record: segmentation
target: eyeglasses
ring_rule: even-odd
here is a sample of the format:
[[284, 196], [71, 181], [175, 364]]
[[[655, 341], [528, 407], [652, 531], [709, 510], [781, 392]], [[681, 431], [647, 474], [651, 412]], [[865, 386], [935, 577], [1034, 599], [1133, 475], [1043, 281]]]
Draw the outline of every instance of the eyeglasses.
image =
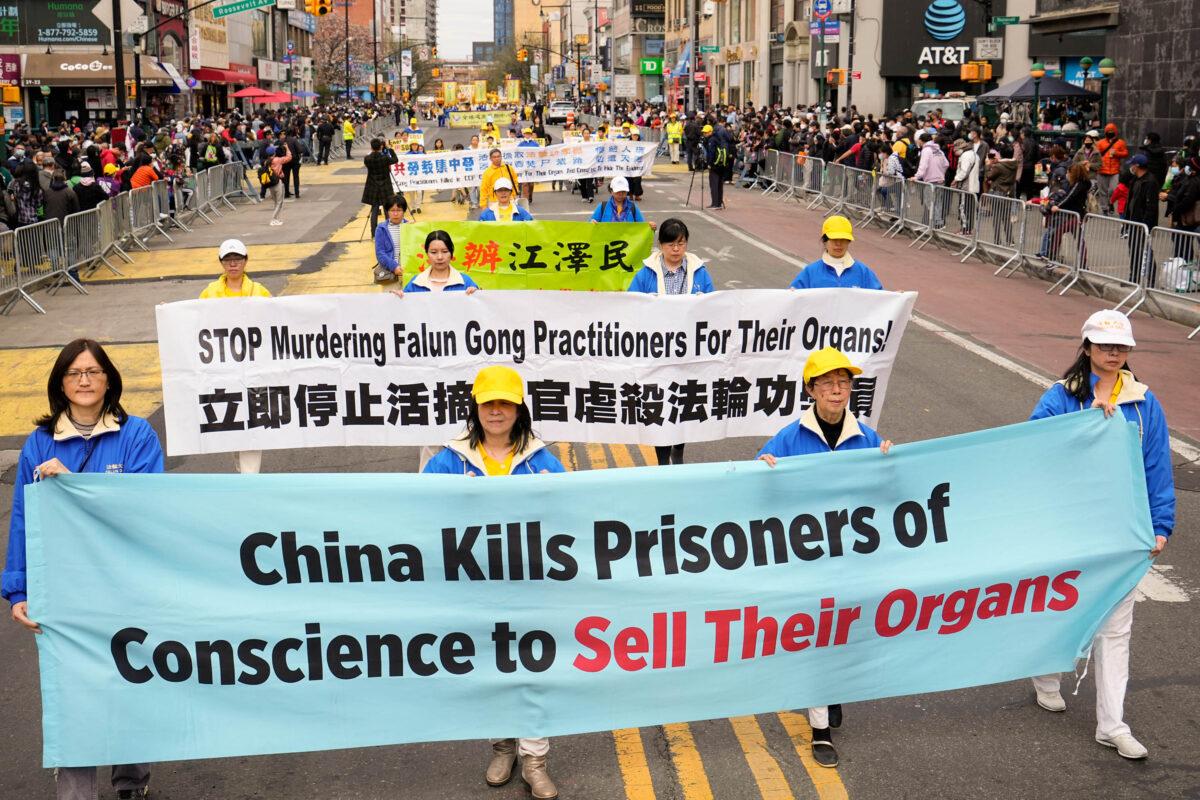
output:
[[94, 368], [96, 369], [78, 370], [67, 370], [64, 375], [65, 379], [76, 383], [85, 377], [90, 381], [98, 380], [106, 374], [103, 369]]
[[827, 390], [836, 386], [837, 388], [848, 389], [852, 387], [852, 380], [845, 378], [833, 378], [822, 380], [816, 380], [812, 383], [814, 387], [823, 390]]
[[1096, 346], [1101, 352], [1127, 354], [1131, 352], [1133, 348], [1127, 345], [1113, 344], [1097, 344]]
[[220, 260], [223, 264], [240, 263], [244, 263], [248, 260], [246, 256], [236, 255], [228, 255]]

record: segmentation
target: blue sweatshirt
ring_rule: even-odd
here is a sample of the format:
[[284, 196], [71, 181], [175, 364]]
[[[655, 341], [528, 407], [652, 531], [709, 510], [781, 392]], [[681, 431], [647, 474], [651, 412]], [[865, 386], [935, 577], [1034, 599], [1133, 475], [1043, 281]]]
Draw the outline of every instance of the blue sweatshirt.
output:
[[622, 213], [618, 215], [615, 202], [611, 197], [606, 201], [596, 208], [591, 218], [595, 222], [645, 222], [643, 214], [634, 202], [627, 200], [623, 205]]
[[795, 289], [832, 288], [860, 288], [881, 290], [883, 287], [879, 279], [871, 269], [861, 262], [854, 260], [851, 266], [843, 270], [841, 275], [822, 258], [806, 266], [796, 277], [789, 287]]
[[[378, 224], [374, 235], [375, 251], [377, 260], [380, 265], [393, 272], [399, 267], [398, 256], [391, 235], [388, 229], [388, 223], [386, 219]], [[404, 219], [401, 224], [405, 224], [409, 221]]]
[[[653, 253], [644, 261], [642, 266], [632, 279], [627, 289], [630, 292], [657, 294], [664, 293], [664, 267], [661, 249]], [[715, 288], [706, 267], [701, 259], [692, 253], [687, 253], [683, 267], [687, 271], [684, 286], [683, 294], [712, 293]]]
[[[450, 266], [450, 276], [442, 291], [465, 291], [472, 286], [478, 288], [477, 283], [469, 276], [460, 272]], [[430, 272], [427, 268], [412, 278], [404, 288], [404, 293], [415, 292], [431, 292], [429, 277]]]
[[836, 451], [878, 448], [883, 441], [872, 428], [858, 421], [851, 412], [846, 412], [841, 435], [836, 447], [831, 450], [816, 419], [815, 409], [810, 406], [799, 419], [787, 425], [763, 446], [758, 455], [770, 454], [778, 458]]
[[[1156, 535], [1170, 536], [1174, 528], [1176, 504], [1168, 428], [1163, 410], [1157, 398], [1127, 370], [1120, 370], [1122, 386], [1116, 405], [1127, 421], [1137, 425], [1140, 438], [1152, 525]], [[1098, 376], [1093, 374], [1091, 378], [1091, 389], [1082, 403], [1070, 395], [1061, 381], [1047, 389], [1029, 418], [1037, 419], [1090, 409]]]
[[[478, 452], [469, 448], [466, 441], [460, 438], [447, 443], [445, 447], [427, 463], [423, 472], [431, 474], [449, 474], [464, 475], [471, 471], [478, 476], [487, 476], [482, 459]], [[522, 475], [539, 474], [544, 470], [550, 473], [561, 473], [566, 471], [562, 464], [540, 440], [533, 439], [523, 452], [514, 456], [509, 475]]]
[[15, 483], [6, 563], [2, 581], [2, 597], [13, 604], [27, 600], [24, 500], [24, 487], [34, 481], [33, 472], [37, 466], [52, 458], [58, 458], [69, 471], [79, 473], [163, 473], [163, 456], [157, 435], [145, 419], [130, 416], [119, 426], [112, 415], [106, 414], [97, 425], [91, 437], [85, 441], [62, 413], [53, 433], [38, 427], [28, 437], [20, 453]]

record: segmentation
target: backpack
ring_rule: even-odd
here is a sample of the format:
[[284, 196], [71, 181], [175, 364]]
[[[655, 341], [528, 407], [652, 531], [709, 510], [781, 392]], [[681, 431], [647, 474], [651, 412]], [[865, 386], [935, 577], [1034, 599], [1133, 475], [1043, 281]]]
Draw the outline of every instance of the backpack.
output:
[[263, 165], [258, 168], [258, 178], [261, 185], [265, 187], [269, 187], [275, 184], [277, 179], [268, 165]]

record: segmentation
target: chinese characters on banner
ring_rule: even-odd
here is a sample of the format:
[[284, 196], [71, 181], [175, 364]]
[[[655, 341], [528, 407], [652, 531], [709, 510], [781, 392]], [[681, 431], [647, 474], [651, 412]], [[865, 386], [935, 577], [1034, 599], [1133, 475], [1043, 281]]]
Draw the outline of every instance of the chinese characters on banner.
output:
[[[449, 111], [449, 123], [451, 128], [481, 128], [490, 118], [497, 127], [509, 126], [513, 120], [513, 112], [496, 110], [494, 111]], [[453, 84], [457, 90], [461, 86], [470, 87], [470, 84]], [[447, 97], [447, 103], [453, 102]]]
[[425, 269], [424, 241], [430, 231], [440, 229], [448, 232], [455, 244], [455, 268], [469, 275], [483, 288], [512, 289], [566, 289], [624, 291], [653, 248], [653, 233], [646, 223], [605, 223], [545, 221], [503, 223], [491, 222], [450, 221], [409, 224], [402, 227], [401, 262], [407, 277]]
[[[514, 169], [520, 182], [540, 182], [615, 175], [638, 176], [649, 174], [652, 169], [657, 143], [622, 140], [618, 141], [550, 145], [546, 147], [524, 147], [502, 148], [504, 161]], [[432, 190], [478, 185], [489, 162], [487, 151], [464, 150], [445, 153], [406, 156], [398, 153], [399, 161], [392, 168], [392, 179], [395, 191]]]
[[800, 372], [809, 352], [829, 345], [842, 349], [862, 370], [849, 408], [869, 425], [878, 419], [889, 377], [916, 295], [855, 289], [823, 290], [757, 290], [663, 297], [633, 293], [483, 291], [469, 296], [458, 294], [297, 296], [216, 304], [197, 300], [157, 306], [168, 450], [171, 455], [301, 447], [436, 444], [461, 433], [467, 414], [471, 383], [480, 368], [494, 364], [512, 365], [526, 380], [527, 402], [538, 434], [552, 440], [660, 445], [774, 434], [808, 407]]

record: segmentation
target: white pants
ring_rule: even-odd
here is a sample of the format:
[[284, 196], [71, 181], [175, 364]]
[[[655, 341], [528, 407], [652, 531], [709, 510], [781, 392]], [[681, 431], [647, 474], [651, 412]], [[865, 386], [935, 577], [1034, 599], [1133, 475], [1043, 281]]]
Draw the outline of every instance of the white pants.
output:
[[261, 466], [262, 450], [258, 451], [242, 451], [233, 453], [235, 471], [241, 474], [259, 474]]
[[680, 152], [680, 142], [668, 142], [670, 158], [671, 163], [678, 163]]
[[[1096, 683], [1096, 695], [1097, 737], [1109, 738], [1130, 733], [1130, 728], [1123, 720], [1123, 707], [1129, 672], [1130, 638], [1134, 605], [1134, 599], [1132, 591], [1118, 603], [1093, 640], [1092, 662]], [[1054, 674], [1032, 678], [1035, 688], [1043, 693], [1060, 691], [1060, 675]]]
[[417, 211], [421, 210], [424, 192], [423, 190], [414, 190], [405, 193], [408, 206], [411, 211]]
[[814, 729], [825, 729], [829, 728], [828, 706], [816, 707], [807, 709], [807, 716], [810, 726]]
[[[537, 738], [522, 738], [518, 739], [518, 755], [525, 756], [543, 757], [547, 755], [549, 750], [549, 738], [545, 737]], [[491, 739], [492, 744], [503, 741], [503, 739]]]

